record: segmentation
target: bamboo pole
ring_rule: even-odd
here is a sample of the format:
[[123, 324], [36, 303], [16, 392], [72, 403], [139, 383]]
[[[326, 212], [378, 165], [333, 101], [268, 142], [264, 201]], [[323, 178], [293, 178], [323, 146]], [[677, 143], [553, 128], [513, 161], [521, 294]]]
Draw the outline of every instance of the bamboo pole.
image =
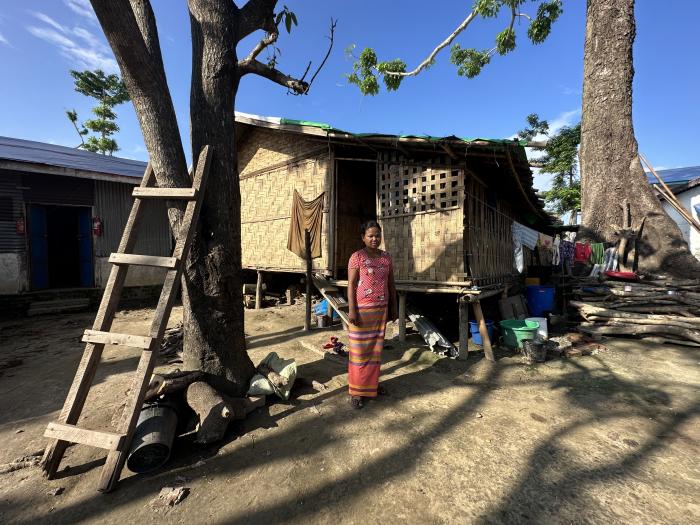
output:
[[311, 327], [311, 293], [312, 271], [311, 246], [310, 232], [305, 229], [305, 244], [306, 266], [306, 297], [304, 329], [306, 331], [310, 331]]
[[639, 157], [658, 181], [660, 186], [665, 191], [659, 191], [666, 199], [686, 221], [690, 223], [699, 233], [700, 231], [700, 222], [694, 219], [678, 200], [671, 190], [658, 175], [644, 156], [640, 152]]

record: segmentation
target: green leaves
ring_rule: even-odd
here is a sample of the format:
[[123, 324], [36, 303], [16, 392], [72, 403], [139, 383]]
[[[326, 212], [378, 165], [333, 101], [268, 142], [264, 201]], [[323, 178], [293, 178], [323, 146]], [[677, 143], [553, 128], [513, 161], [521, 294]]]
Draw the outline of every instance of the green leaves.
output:
[[[101, 70], [89, 71], [79, 71], [71, 70], [70, 74], [74, 78], [76, 91], [86, 96], [97, 99], [98, 105], [91, 110], [96, 118], [87, 120], [79, 128], [77, 111], [73, 110], [66, 111], [66, 115], [75, 128], [81, 139], [81, 147], [87, 150], [110, 155], [119, 149], [115, 139], [109, 138], [120, 130], [116, 122], [117, 115], [113, 109], [117, 105], [124, 103], [130, 99], [126, 86], [118, 76], [114, 74], [107, 75]], [[82, 138], [90, 132], [97, 133], [99, 137], [90, 136], [85, 142]]]
[[376, 52], [371, 48], [365, 48], [353, 66], [353, 73], [347, 75], [348, 82], [358, 86], [363, 95], [376, 95], [379, 91], [379, 83], [377, 79], [377, 74], [381, 76], [388, 91], [393, 91], [398, 89], [404, 77], [390, 73], [404, 73], [406, 70], [406, 64], [403, 60], [399, 59], [377, 63], [377, 59]]
[[461, 76], [465, 76], [468, 78], [474, 78], [481, 72], [482, 68], [490, 62], [490, 53], [487, 51], [479, 51], [472, 48], [464, 49], [458, 44], [454, 44], [451, 49], [451, 55], [450, 60], [453, 64], [458, 66], [457, 73]]
[[[545, 154], [537, 159], [542, 173], [548, 173], [554, 175], [551, 189], [544, 192], [544, 197], [548, 207], [556, 214], [563, 215], [580, 210], [580, 180], [578, 174], [578, 149], [580, 142], [580, 123], [573, 126], [567, 126], [562, 128], [549, 138], [546, 145], [542, 150]], [[527, 117], [528, 128], [518, 133], [520, 139], [531, 140], [537, 135], [550, 133], [547, 121], [540, 120], [537, 114], [532, 114]]]
[[377, 65], [377, 69], [383, 76], [383, 78], [387, 91], [394, 91], [398, 89], [404, 77], [399, 75], [395, 75], [387, 74], [388, 72], [403, 73], [406, 71], [406, 63], [400, 59], [394, 59], [396, 60], [382, 62]]
[[545, 2], [539, 5], [536, 16], [532, 21], [528, 29], [528, 38], [535, 44], [539, 44], [545, 41], [549, 35], [553, 24], [563, 12], [562, 6], [560, 0]]
[[297, 18], [295, 14], [289, 10], [289, 8], [284, 4], [283, 10], [278, 13], [275, 17], [275, 25], [278, 26], [283, 19], [286, 27], [287, 33], [291, 33], [292, 25], [297, 26], [298, 24]]
[[[358, 86], [361, 92], [366, 95], [376, 95], [379, 91], [379, 84], [377, 76], [381, 75], [388, 92], [399, 88], [404, 76], [415, 76], [428, 68], [432, 63], [436, 55], [458, 35], [467, 28], [475, 15], [482, 18], [497, 18], [501, 20], [508, 20], [508, 26], [496, 35], [494, 48], [487, 50], [479, 50], [475, 48], [463, 48], [456, 42], [451, 45], [450, 62], [457, 66], [457, 75], [473, 78], [479, 75], [485, 66], [489, 64], [494, 54], [504, 55], [516, 49], [516, 37], [517, 21], [526, 19], [530, 20], [527, 31], [528, 38], [535, 44], [542, 43], [550, 34], [554, 23], [562, 13], [562, 0], [474, 0], [472, 12], [459, 27], [429, 54], [427, 59], [407, 75], [397, 75], [389, 73], [405, 73], [407, 69], [406, 63], [399, 59], [379, 63], [374, 49], [366, 48], [353, 64], [353, 72], [346, 76], [349, 82]], [[536, 15], [532, 18], [528, 15], [526, 6], [531, 3], [538, 4]], [[277, 15], [277, 24], [281, 22], [284, 11]]]
[[493, 18], [497, 16], [502, 6], [503, 2], [502, 0], [477, 0], [473, 6], [473, 10], [478, 13], [481, 17], [486, 18]]
[[515, 30], [511, 28], [507, 28], [499, 33], [496, 38], [496, 50], [500, 55], [504, 55], [515, 49], [516, 44], [515, 37]]
[[545, 120], [540, 120], [537, 114], [533, 113], [526, 117], [528, 127], [518, 132], [518, 138], [521, 140], [530, 141], [539, 135], [549, 135], [549, 123]]

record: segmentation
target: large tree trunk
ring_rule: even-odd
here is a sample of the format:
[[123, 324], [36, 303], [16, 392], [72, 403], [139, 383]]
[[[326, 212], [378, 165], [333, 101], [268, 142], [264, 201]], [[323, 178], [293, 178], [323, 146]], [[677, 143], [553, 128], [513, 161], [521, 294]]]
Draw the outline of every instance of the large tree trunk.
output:
[[[231, 0], [190, 0], [193, 37], [193, 69], [191, 107], [193, 159], [195, 163], [202, 146], [209, 144], [214, 148], [214, 159], [208, 179], [204, 205], [199, 219], [197, 235], [191, 249], [183, 278], [184, 326], [184, 354], [186, 367], [210, 373], [208, 381], [219, 390], [234, 396], [243, 396], [255, 369], [245, 350], [240, 273], [240, 203], [234, 134], [234, 101], [237, 85], [235, 48], [238, 10]], [[191, 185], [174, 110], [167, 84], [160, 51], [155, 20], [148, 0], [90, 0], [113, 51], [132, 99], [159, 186], [182, 187]], [[182, 204], [169, 203], [169, 218], [174, 232], [178, 231]]]
[[642, 235], [637, 244], [640, 270], [652, 272], [664, 271], [679, 274], [700, 273], [700, 266], [689, 250], [676, 223], [666, 214], [648, 182], [638, 157], [638, 145], [634, 135], [632, 120], [633, 43], [635, 35], [634, 0], [588, 0], [584, 62], [583, 103], [580, 158], [581, 165], [583, 233], [591, 238], [603, 241], [615, 241], [614, 230], [626, 226], [627, 218], [623, 209], [624, 202], [629, 204], [631, 224], [638, 228], [645, 217]]
[[228, 380], [215, 386], [220, 390], [234, 396], [244, 396], [255, 369], [245, 349], [241, 269], [240, 196], [236, 150], [234, 104], [238, 84], [236, 46], [238, 39], [236, 35], [238, 10], [231, 0], [189, 0], [192, 38], [192, 74], [190, 104], [191, 137], [193, 156], [206, 144], [213, 146], [215, 155], [209, 174], [209, 185], [200, 219], [199, 235], [192, 247], [183, 299], [185, 315], [184, 363], [187, 368], [200, 369]]

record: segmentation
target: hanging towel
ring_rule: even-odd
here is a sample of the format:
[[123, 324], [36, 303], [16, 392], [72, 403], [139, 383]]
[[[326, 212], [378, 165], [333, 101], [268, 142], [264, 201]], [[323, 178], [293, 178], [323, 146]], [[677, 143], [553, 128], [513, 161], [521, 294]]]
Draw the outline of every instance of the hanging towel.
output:
[[526, 226], [514, 221], [512, 227], [512, 231], [514, 242], [515, 240], [533, 250], [536, 248], [540, 233]]
[[321, 248], [321, 238], [324, 198], [325, 192], [321, 194], [311, 201], [305, 201], [295, 189], [294, 191], [292, 213], [289, 232], [287, 249], [304, 259], [306, 258], [305, 241], [305, 230], [310, 231], [311, 251], [311, 258], [316, 258], [321, 257], [322, 253]]
[[515, 221], [512, 223], [512, 238], [514, 253], [514, 264], [519, 273], [524, 272], [524, 263], [523, 244], [534, 251], [539, 239], [539, 233]]
[[605, 250], [603, 243], [595, 243], [591, 245], [591, 249], [592, 253], [591, 256], [593, 264], [603, 264], [604, 260], [604, 256]]

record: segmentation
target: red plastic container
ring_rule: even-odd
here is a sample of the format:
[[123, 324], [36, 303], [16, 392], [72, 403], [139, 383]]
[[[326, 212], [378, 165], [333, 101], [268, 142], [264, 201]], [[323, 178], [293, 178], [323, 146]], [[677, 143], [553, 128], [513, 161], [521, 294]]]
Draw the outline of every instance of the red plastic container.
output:
[[638, 276], [633, 272], [623, 272], [611, 271], [607, 271], [603, 274], [607, 277], [614, 280], [629, 281], [638, 281]]

